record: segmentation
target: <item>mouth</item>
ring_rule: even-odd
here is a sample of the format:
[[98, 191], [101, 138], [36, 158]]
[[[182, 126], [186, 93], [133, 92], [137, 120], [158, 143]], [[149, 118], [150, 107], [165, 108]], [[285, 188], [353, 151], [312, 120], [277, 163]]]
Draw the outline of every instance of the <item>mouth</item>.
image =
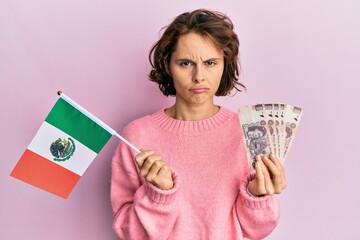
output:
[[191, 88], [190, 91], [194, 93], [203, 93], [209, 91], [209, 88], [203, 87], [193, 87], [195, 88]]

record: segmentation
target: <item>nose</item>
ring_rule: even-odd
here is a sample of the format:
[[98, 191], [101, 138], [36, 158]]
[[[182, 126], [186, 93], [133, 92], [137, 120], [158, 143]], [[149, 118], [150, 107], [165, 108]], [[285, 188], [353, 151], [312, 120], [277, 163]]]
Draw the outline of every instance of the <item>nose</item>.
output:
[[198, 64], [193, 68], [193, 72], [192, 81], [195, 83], [199, 83], [204, 81], [205, 80], [203, 67], [199, 64]]

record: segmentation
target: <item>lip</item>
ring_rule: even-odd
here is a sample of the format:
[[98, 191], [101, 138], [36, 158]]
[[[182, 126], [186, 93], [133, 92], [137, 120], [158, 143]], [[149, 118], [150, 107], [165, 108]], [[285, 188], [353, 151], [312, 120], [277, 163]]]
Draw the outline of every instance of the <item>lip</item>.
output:
[[198, 93], [203, 93], [208, 91], [210, 89], [206, 87], [194, 87], [190, 89], [191, 92]]

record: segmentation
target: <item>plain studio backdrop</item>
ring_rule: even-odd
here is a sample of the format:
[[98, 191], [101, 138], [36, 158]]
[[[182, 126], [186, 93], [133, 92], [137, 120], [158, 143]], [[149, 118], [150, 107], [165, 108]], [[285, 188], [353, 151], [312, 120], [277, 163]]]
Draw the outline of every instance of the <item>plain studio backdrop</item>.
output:
[[360, 193], [359, 121], [360, 115], [359, 101], [360, 37], [360, 3], [355, 0], [252, 1], [238, 0], [217, 1], [113, 0], [64, 0], [60, 1], [30, 0], [0, 0], [0, 85], [1, 133], [0, 144], [1, 152], [0, 175], [0, 239], [8, 240], [29, 239], [112, 240], [117, 239], [112, 230], [113, 216], [109, 198], [111, 167], [111, 158], [119, 140], [114, 136], [86, 171], [67, 201], [8, 176], [58, 98], [56, 91], [61, 90], [110, 126], [119, 132], [129, 121], [172, 104], [174, 99], [163, 97], [155, 84], [147, 80], [149, 70], [148, 53], [153, 43], [158, 39], [160, 29], [181, 13], [199, 8], [206, 8], [226, 13], [233, 21], [240, 40], [241, 81], [247, 86], [247, 92], [216, 99], [217, 103], [235, 111], [241, 106], [276, 101], [297, 105], [305, 109], [301, 125], [285, 164], [288, 183], [288, 188], [278, 197], [281, 204], [281, 218], [278, 226], [268, 238], [272, 240], [333, 239], [360, 239], [359, 201]]

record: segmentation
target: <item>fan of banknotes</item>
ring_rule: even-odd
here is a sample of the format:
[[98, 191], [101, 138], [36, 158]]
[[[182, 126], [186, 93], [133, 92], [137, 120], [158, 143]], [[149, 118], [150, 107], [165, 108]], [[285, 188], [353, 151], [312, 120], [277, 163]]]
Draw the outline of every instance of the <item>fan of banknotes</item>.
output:
[[238, 109], [238, 113], [243, 133], [243, 140], [245, 145], [249, 167], [255, 168], [255, 156], [272, 153], [278, 157], [283, 164], [289, 152], [292, 143], [296, 134], [303, 113], [303, 109], [298, 107], [292, 106], [288, 104], [278, 103], [272, 103], [268, 104], [257, 104], [255, 105], [242, 107]]

